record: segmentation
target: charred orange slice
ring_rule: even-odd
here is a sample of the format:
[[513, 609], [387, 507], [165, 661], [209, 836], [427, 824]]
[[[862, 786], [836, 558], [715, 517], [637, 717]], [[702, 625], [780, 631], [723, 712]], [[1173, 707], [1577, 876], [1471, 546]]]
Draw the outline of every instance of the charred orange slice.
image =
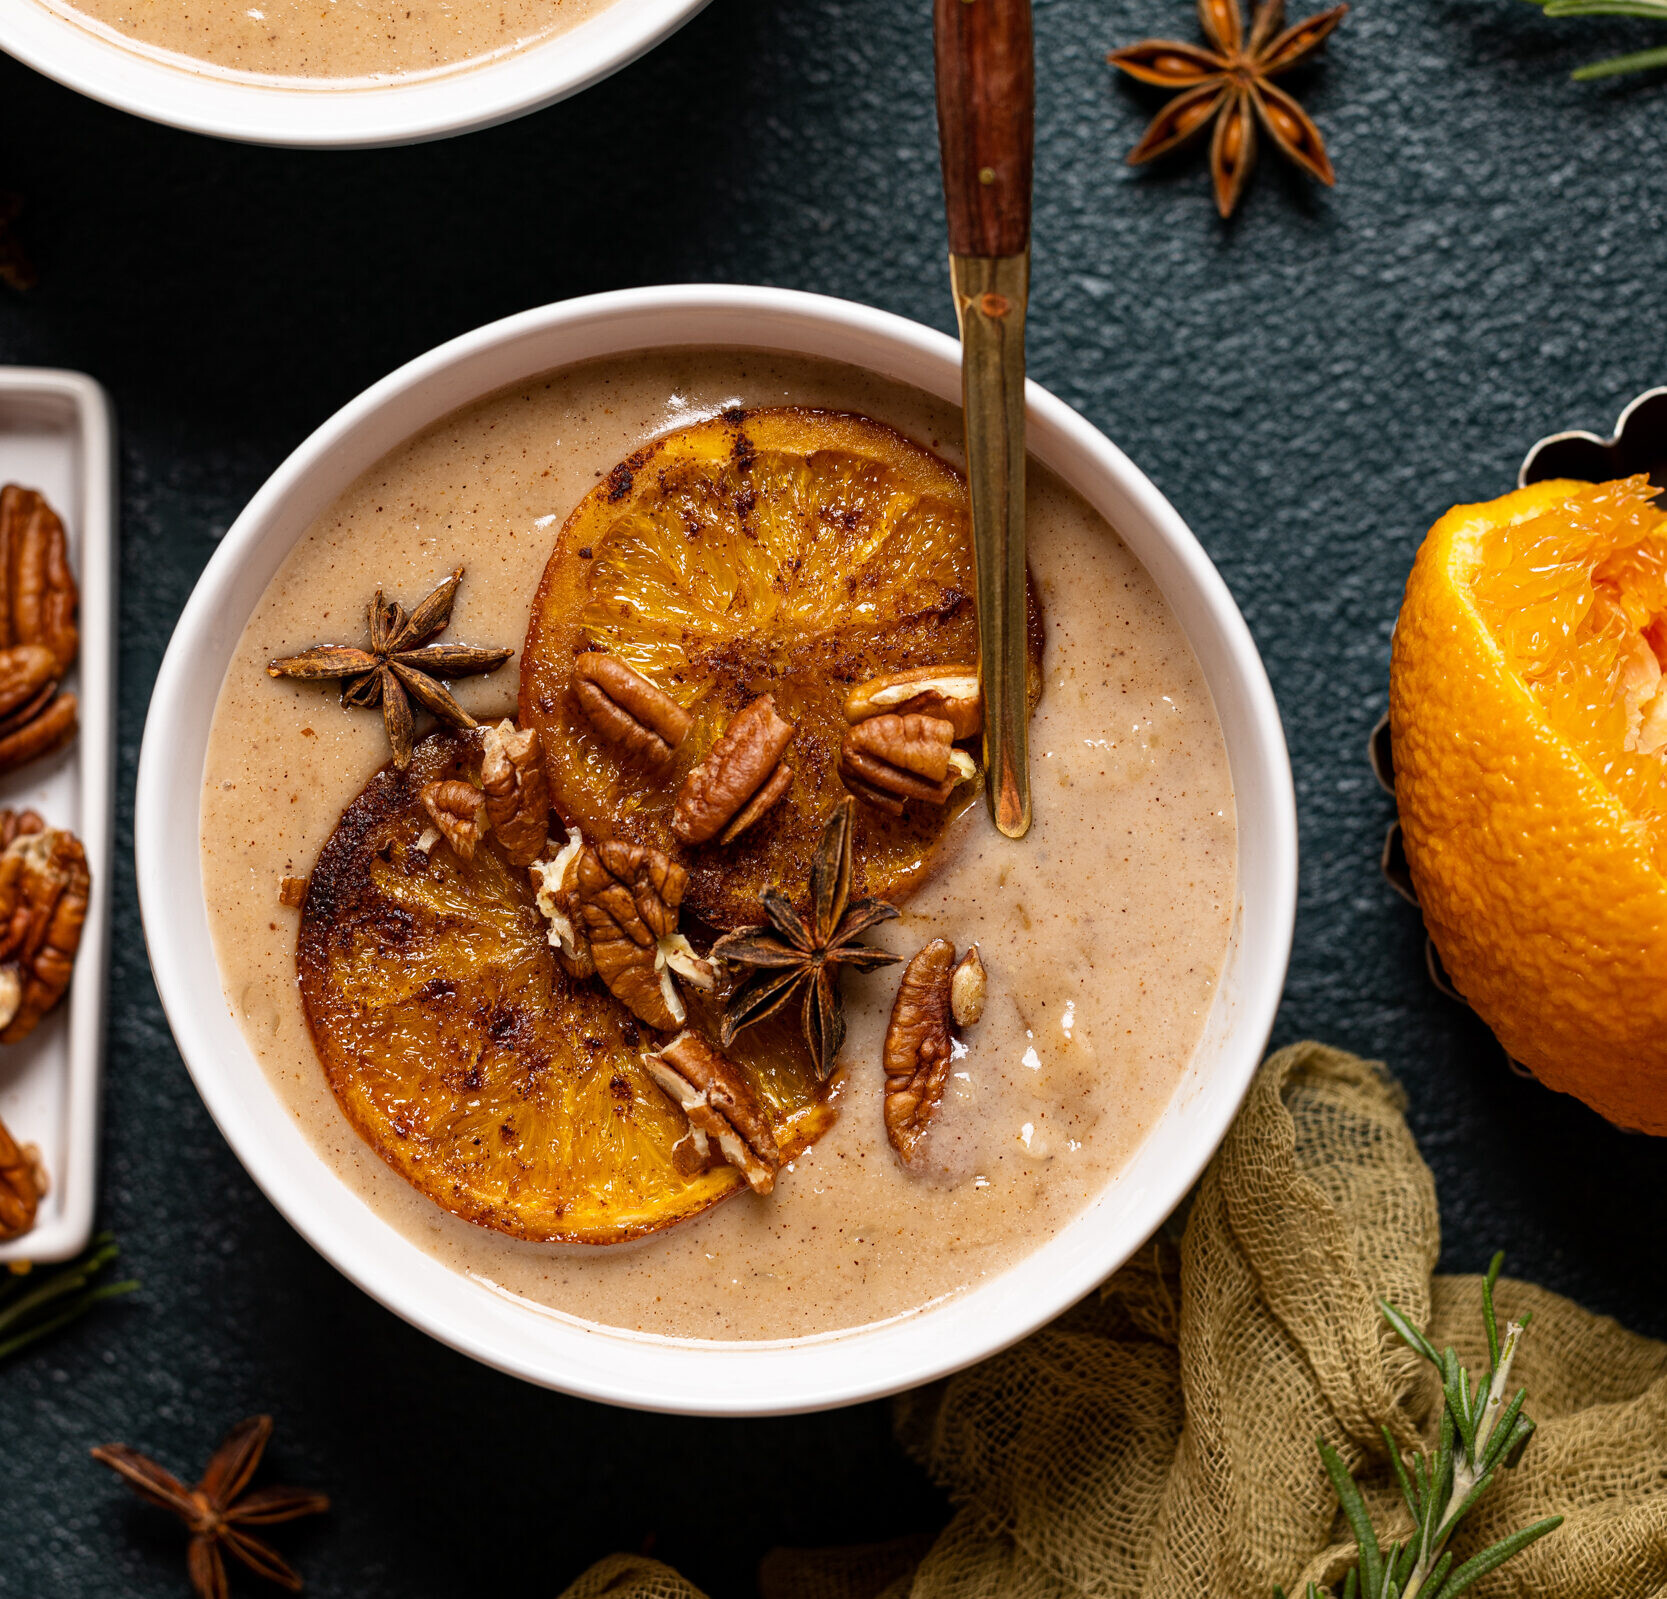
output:
[[[407, 772], [385, 766], [347, 808], [319, 856], [303, 909], [297, 961], [306, 1016], [329, 1082], [352, 1125], [396, 1171], [447, 1211], [524, 1239], [608, 1244], [652, 1232], [689, 1218], [747, 1186], [729, 1165], [687, 1170], [687, 1119], [644, 1068], [644, 1055], [659, 1042], [598, 984], [568, 979], [553, 959], [526, 869], [511, 867], [490, 835], [465, 863], [443, 841], [421, 848], [430, 821], [418, 795], [426, 783], [474, 775], [478, 757], [469, 738], [440, 732], [418, 744]], [[804, 1048], [785, 1023], [729, 1049], [767, 1111], [786, 1160], [825, 1130], [833, 1116]]]
[[[664, 850], [690, 871], [685, 907], [719, 928], [757, 922], [760, 891], [772, 883], [801, 894], [824, 823], [845, 792], [837, 771], [847, 693], [868, 679], [897, 670], [977, 661], [977, 628], [968, 502], [964, 480], [935, 454], [876, 421], [849, 414], [782, 408], [728, 413], [662, 436], [617, 465], [576, 508], [563, 529], [536, 596], [523, 656], [519, 720], [542, 734], [556, 807], [587, 835], [620, 836]], [[745, 704], [766, 693], [795, 731], [781, 762], [793, 775], [785, 796], [734, 842], [684, 846], [670, 827], [676, 791]], [[671, 758], [650, 764], [600, 737], [573, 694], [574, 659], [593, 651], [617, 657], [688, 711], [691, 724]], [[902, 818], [859, 806], [853, 897], [901, 898], [921, 881], [947, 825], [980, 792], [978, 779], [956, 788], [946, 805], [911, 805]], [[1031, 593], [1032, 681], [1039, 692], [1043, 623]]]

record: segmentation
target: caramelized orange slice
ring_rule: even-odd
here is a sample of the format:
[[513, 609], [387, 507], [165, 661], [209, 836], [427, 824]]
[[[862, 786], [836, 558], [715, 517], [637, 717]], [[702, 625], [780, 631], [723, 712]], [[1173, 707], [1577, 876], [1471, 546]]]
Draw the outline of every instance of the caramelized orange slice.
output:
[[[746, 1187], [741, 1174], [726, 1164], [690, 1171], [687, 1119], [646, 1072], [643, 1056], [660, 1042], [595, 982], [570, 980], [554, 962], [526, 869], [511, 867], [491, 835], [463, 862], [442, 839], [425, 852], [418, 844], [431, 825], [418, 796], [427, 783], [477, 775], [475, 743], [467, 737], [437, 732], [417, 746], [407, 771], [385, 766], [349, 806], [320, 854], [305, 900], [298, 951], [300, 985], [309, 1026], [332, 1088], [353, 1126], [396, 1171], [448, 1211], [519, 1238], [607, 1244], [648, 1233], [686, 1219]], [[775, 1127], [784, 1160], [819, 1136], [833, 1119], [803, 1046], [786, 1025], [737, 1042], [727, 1053], [749, 1076]], [[716, 1035], [716, 1020], [691, 1010], [691, 1019]]]
[[[620, 464], [578, 505], [563, 529], [535, 601], [523, 656], [519, 720], [542, 733], [556, 808], [588, 835], [624, 836], [670, 853], [691, 873], [685, 907], [719, 927], [758, 922], [759, 893], [771, 883], [801, 895], [824, 822], [845, 792], [837, 771], [846, 695], [869, 678], [897, 670], [977, 661], [977, 628], [967, 495], [963, 479], [935, 454], [876, 421], [840, 413], [786, 408], [731, 413], [663, 435]], [[781, 761], [793, 774], [787, 794], [732, 843], [680, 844], [670, 827], [676, 791], [744, 705], [765, 693], [796, 731]], [[589, 651], [615, 656], [687, 710], [693, 721], [669, 760], [650, 764], [601, 737], [572, 694], [574, 658]], [[901, 819], [859, 806], [853, 897], [901, 898], [923, 878], [946, 825], [980, 792], [977, 780], [957, 787], [946, 806], [912, 804]], [[1031, 594], [1032, 679], [1039, 693], [1043, 623]]]

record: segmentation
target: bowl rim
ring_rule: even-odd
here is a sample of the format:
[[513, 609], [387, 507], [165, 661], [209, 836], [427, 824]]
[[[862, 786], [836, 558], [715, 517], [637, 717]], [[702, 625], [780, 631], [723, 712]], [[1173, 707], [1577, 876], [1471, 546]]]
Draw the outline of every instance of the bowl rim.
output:
[[[959, 344], [952, 338], [888, 312], [801, 291], [707, 284], [613, 291], [539, 308], [478, 328], [413, 359], [349, 402], [294, 450], [251, 500], [209, 559], [178, 620], [156, 679], [140, 751], [134, 847], [142, 922], [159, 995], [185, 1063], [211, 1115], [251, 1176], [303, 1237], [374, 1299], [447, 1345], [508, 1374], [589, 1399], [671, 1414], [785, 1415], [875, 1399], [949, 1374], [1013, 1344], [1082, 1298], [1132, 1255], [1185, 1196], [1222, 1139], [1257, 1070], [1282, 992], [1295, 922], [1297, 839], [1294, 787], [1277, 705], [1252, 637], [1224, 582], [1178, 514], [1118, 448], [1062, 402], [1031, 381], [1027, 393], [1031, 452], [1103, 511], [1108, 496], [1127, 512], [1117, 527], [1179, 615], [1178, 592], [1213, 628], [1207, 639], [1182, 620], [1215, 701], [1229, 753], [1240, 835], [1235, 934], [1205, 1036], [1178, 1089], [1131, 1160], [1095, 1199], [1037, 1249], [998, 1275], [894, 1320], [801, 1339], [729, 1343], [639, 1335], [533, 1306], [445, 1266], [358, 1200], [288, 1117], [223, 1002], [201, 887], [198, 819], [203, 750], [213, 706], [200, 703], [203, 665], [229, 658], [252, 605], [227, 616], [229, 592], [240, 579], [258, 595], [269, 577], [243, 572], [258, 554], [268, 575], [306, 527], [359, 473], [420, 427], [485, 394], [596, 355], [680, 346], [736, 348], [841, 360], [952, 399], [959, 396]], [[1099, 475], [1094, 493], [1084, 490], [1084, 466]], [[1247, 792], [1257, 826], [1245, 828]]]
[[369, 148], [425, 142], [496, 125], [573, 95], [642, 56], [703, 9], [707, 0], [617, 0], [567, 31], [520, 49], [410, 78], [302, 82], [220, 72], [204, 63], [128, 45], [92, 19], [78, 21], [37, 0], [0, 0], [0, 49], [60, 84], [107, 105], [167, 126], [239, 142], [301, 148]]

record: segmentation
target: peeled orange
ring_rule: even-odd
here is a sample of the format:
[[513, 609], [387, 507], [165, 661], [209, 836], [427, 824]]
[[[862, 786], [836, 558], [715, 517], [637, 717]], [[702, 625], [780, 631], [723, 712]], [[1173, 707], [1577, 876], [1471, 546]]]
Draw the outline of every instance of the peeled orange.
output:
[[[614, 468], [578, 506], [562, 530], [535, 601], [523, 655], [519, 720], [542, 734], [556, 809], [588, 836], [619, 836], [666, 851], [690, 871], [685, 906], [718, 927], [758, 922], [758, 893], [772, 882], [801, 895], [824, 823], [844, 793], [837, 772], [845, 696], [858, 682], [904, 668], [977, 662], [977, 623], [967, 494], [964, 479], [935, 454], [878, 421], [799, 407], [729, 412], [657, 438]], [[765, 692], [797, 731], [783, 759], [794, 775], [787, 797], [731, 845], [684, 846], [669, 829], [673, 802], [682, 777], [703, 758], [739, 708]], [[649, 774], [597, 736], [569, 695], [574, 656], [590, 649], [616, 655], [687, 709], [695, 720], [670, 769]], [[902, 819], [859, 806], [852, 896], [901, 897], [923, 876], [945, 827], [979, 792], [975, 781], [955, 790], [947, 807], [912, 805]], [[1031, 597], [1032, 681], [1039, 691], [1043, 625]]]
[[[425, 783], [475, 775], [478, 759], [468, 738], [439, 732], [417, 746], [408, 771], [385, 766], [349, 806], [318, 857], [303, 910], [297, 963], [305, 1013], [330, 1083], [351, 1124], [394, 1169], [438, 1204], [467, 1219], [525, 1239], [611, 1244], [683, 1221], [746, 1187], [740, 1172], [727, 1164], [691, 1171], [676, 1148], [689, 1131], [686, 1117], [646, 1072], [642, 1056], [659, 1041], [599, 984], [569, 979], [552, 958], [527, 871], [510, 865], [490, 834], [464, 862], [443, 841], [419, 847], [429, 821], [418, 794]], [[788, 1021], [741, 1036], [728, 1053], [749, 1079], [769, 1114], [786, 1160], [826, 1130], [834, 1115], [795, 1027]]]
[[1433, 527], [1416, 557], [1394, 637], [1390, 707], [1397, 800], [1411, 875], [1430, 934], [1454, 983], [1511, 1053], [1549, 1086], [1578, 1096], [1620, 1125], [1667, 1134], [1667, 621], [1667, 523], [1646, 480], [1635, 478], [1594, 486], [1565, 481], [1537, 484], [1486, 504], [1455, 507]]

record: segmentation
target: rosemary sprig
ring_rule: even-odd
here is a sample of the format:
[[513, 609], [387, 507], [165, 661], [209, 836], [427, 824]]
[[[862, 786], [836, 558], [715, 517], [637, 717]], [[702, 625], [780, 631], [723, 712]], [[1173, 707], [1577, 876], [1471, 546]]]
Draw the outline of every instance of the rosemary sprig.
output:
[[[1539, 6], [1547, 17], [1583, 17], [1606, 16], [1640, 18], [1667, 22], [1667, 0], [1527, 0], [1531, 4]], [[1654, 68], [1667, 66], [1667, 45], [1609, 58], [1580, 67], [1570, 75], [1576, 80], [1586, 81]]]
[[131, 1292], [140, 1285], [134, 1280], [98, 1284], [92, 1280], [118, 1257], [118, 1247], [111, 1233], [99, 1234], [83, 1254], [62, 1266], [19, 1274], [0, 1281], [0, 1362], [79, 1317], [98, 1302]]
[[[1548, 1517], [1502, 1539], [1456, 1566], [1448, 1545], [1458, 1525], [1486, 1493], [1497, 1472], [1517, 1464], [1536, 1427], [1523, 1410], [1526, 1393], [1521, 1387], [1507, 1401], [1511, 1364], [1532, 1315], [1507, 1323], [1502, 1337], [1492, 1296], [1504, 1256], [1495, 1254], [1483, 1283], [1482, 1308], [1491, 1365], [1483, 1382], [1475, 1383], [1450, 1346], [1440, 1354], [1401, 1312], [1380, 1299], [1379, 1306], [1394, 1332], [1440, 1373], [1444, 1403], [1435, 1455], [1419, 1450], [1409, 1472], [1387, 1427], [1382, 1431], [1400, 1491], [1415, 1524], [1410, 1539], [1382, 1548], [1360, 1490], [1335, 1449], [1319, 1439], [1318, 1450], [1357, 1543], [1358, 1561], [1345, 1575], [1342, 1599], [1452, 1599], [1533, 1542], [1561, 1525], [1562, 1516]], [[1309, 1582], [1304, 1599], [1326, 1599], [1315, 1583]]]

